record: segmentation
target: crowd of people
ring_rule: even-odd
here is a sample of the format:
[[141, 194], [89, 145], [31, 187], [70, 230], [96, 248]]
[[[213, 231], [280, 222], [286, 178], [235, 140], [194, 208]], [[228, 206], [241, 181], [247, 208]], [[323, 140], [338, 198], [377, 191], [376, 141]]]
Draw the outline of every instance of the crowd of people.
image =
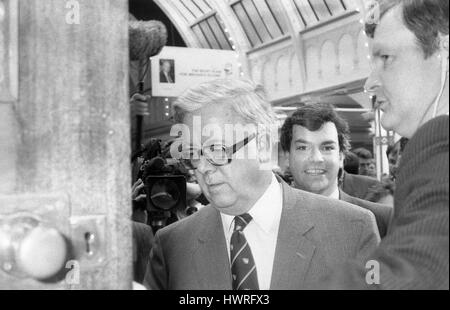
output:
[[[271, 149], [267, 147], [267, 141], [272, 141], [277, 118], [261, 87], [248, 80], [223, 79], [204, 83], [186, 91], [174, 104], [175, 121], [186, 128], [170, 156], [177, 159], [191, 177], [187, 192], [198, 211], [157, 231], [155, 236], [146, 228], [145, 251], [140, 251], [139, 266], [135, 268], [135, 280], [150, 289], [232, 289], [236, 290], [279, 289], [449, 289], [449, 215], [448, 132], [449, 123], [448, 72], [448, 1], [433, 0], [379, 1], [380, 22], [366, 24], [366, 33], [371, 39], [372, 71], [366, 83], [366, 90], [376, 98], [376, 107], [384, 112], [381, 121], [385, 129], [394, 131], [404, 138], [389, 147], [387, 154], [390, 166], [390, 174], [377, 181], [375, 161], [369, 149], [351, 148], [349, 125], [331, 105], [318, 102], [301, 106], [284, 121], [279, 138], [281, 148], [289, 160], [289, 171], [273, 171], [266, 166]], [[133, 200], [145, 200], [141, 178], [133, 185]], [[367, 262], [377, 263], [379, 274], [368, 281]], [[147, 222], [147, 218], [135, 216], [135, 221]], [[144, 102], [146, 98], [134, 96], [132, 100]]]

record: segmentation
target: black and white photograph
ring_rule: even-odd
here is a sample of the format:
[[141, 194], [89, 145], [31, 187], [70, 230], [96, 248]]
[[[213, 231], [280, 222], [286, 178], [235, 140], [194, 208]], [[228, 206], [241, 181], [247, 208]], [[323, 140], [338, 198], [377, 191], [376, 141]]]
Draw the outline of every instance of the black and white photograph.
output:
[[175, 83], [175, 65], [174, 60], [168, 59], [161, 59], [160, 62], [160, 77], [159, 79], [160, 83], [169, 83], [171, 84]]
[[147, 299], [171, 307], [191, 306], [212, 309], [242, 305], [280, 306], [281, 300], [299, 305], [301, 291], [344, 291], [449, 290], [449, 0], [0, 0], [0, 290], [121, 290], [150, 292]]

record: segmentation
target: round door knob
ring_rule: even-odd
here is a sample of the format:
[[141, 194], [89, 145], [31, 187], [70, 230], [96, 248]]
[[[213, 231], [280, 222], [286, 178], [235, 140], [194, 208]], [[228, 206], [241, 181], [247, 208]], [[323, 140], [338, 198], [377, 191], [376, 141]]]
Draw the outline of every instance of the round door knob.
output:
[[67, 255], [67, 251], [66, 242], [64, 238], [56, 229], [40, 227], [36, 227], [29, 232], [24, 238], [18, 248], [16, 254], [16, 260], [18, 268], [24, 273], [32, 278], [40, 280], [47, 279], [55, 275], [64, 267]]
[[33, 278], [37, 280], [49, 280], [65, 267], [65, 262], [68, 256], [68, 249], [66, 240], [63, 235], [57, 230], [44, 225], [39, 218], [29, 214], [17, 214], [4, 218], [0, 218], [0, 268], [11, 275], [22, 278]]

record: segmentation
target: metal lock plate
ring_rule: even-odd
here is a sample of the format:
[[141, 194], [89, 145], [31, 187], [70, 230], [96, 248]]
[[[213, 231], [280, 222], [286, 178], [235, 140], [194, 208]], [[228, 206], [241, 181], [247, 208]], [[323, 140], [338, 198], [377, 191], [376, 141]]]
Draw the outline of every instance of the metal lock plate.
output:
[[48, 194], [45, 193], [41, 194], [8, 195], [0, 195], [0, 219], [15, 215], [20, 213], [31, 214], [45, 225], [55, 228], [65, 236], [70, 236], [70, 227], [69, 218], [71, 213], [69, 201], [69, 196], [62, 194]]
[[84, 268], [95, 267], [104, 264], [106, 256], [106, 215], [98, 215], [96, 216], [82, 216], [72, 217], [70, 221], [72, 228], [72, 237], [73, 253], [75, 258]]

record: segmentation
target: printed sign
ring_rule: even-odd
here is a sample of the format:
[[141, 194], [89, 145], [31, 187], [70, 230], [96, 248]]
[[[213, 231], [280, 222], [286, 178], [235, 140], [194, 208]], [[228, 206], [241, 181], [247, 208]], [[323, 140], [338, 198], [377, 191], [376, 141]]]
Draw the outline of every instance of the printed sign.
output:
[[238, 54], [233, 51], [170, 47], [164, 47], [160, 54], [151, 58], [152, 88], [152, 96], [161, 97], [176, 97], [182, 94], [186, 89], [207, 81], [222, 78], [239, 78]]

